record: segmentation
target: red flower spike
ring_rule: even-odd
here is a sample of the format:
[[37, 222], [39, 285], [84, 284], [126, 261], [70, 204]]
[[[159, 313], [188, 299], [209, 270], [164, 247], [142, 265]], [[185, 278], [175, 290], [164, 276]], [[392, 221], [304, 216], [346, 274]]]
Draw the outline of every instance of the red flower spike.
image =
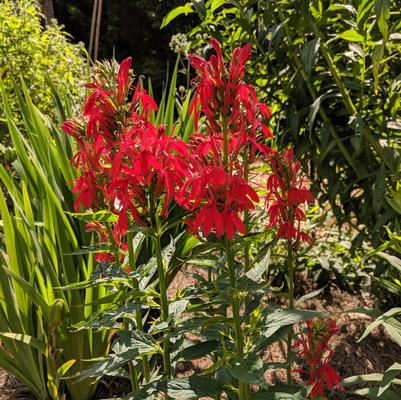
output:
[[306, 218], [305, 214], [301, 207], [306, 204], [314, 202], [314, 198], [311, 192], [307, 189], [304, 178], [300, 173], [301, 166], [299, 161], [294, 161], [293, 149], [290, 149], [282, 154], [281, 158], [277, 152], [271, 157], [270, 162], [272, 169], [272, 174], [267, 180], [268, 195], [266, 201], [270, 222], [269, 227], [278, 227], [277, 237], [283, 237], [287, 240], [292, 240], [296, 246], [301, 242], [311, 242], [309, 235], [301, 229], [301, 224]]
[[188, 210], [192, 212], [192, 216], [187, 219], [188, 229], [198, 236], [201, 231], [205, 238], [213, 231], [218, 238], [224, 235], [230, 240], [232, 240], [236, 232], [246, 233], [245, 226], [239, 215], [246, 209], [255, 209], [254, 203], [259, 201], [258, 195], [243, 178], [240, 173], [233, 173], [227, 172], [223, 166], [213, 165], [209, 165], [200, 161], [195, 164], [195, 169], [193, 174], [182, 188], [181, 193], [177, 201]]
[[251, 148], [251, 162], [257, 150], [267, 155], [271, 150], [261, 142], [272, 136], [270, 131], [263, 121], [271, 116], [271, 112], [266, 105], [259, 103], [253, 86], [244, 82], [245, 66], [251, 55], [252, 46], [248, 43], [242, 48], [236, 48], [227, 67], [224, 63], [222, 51], [220, 45], [216, 40], [212, 38], [211, 45], [215, 53], [208, 61], [196, 55], [189, 56], [192, 66], [197, 70], [199, 77], [194, 98], [190, 107], [190, 112], [194, 114], [195, 129], [198, 129], [198, 121], [200, 114], [199, 105], [206, 118], [209, 129], [209, 135], [219, 139], [223, 136], [223, 129], [227, 129], [229, 133], [230, 149], [230, 155], [233, 160], [247, 147]]
[[293, 345], [293, 349], [296, 349], [298, 357], [304, 362], [306, 369], [298, 371], [299, 372], [308, 374], [308, 378], [305, 384], [309, 389], [309, 393], [308, 398], [315, 399], [324, 395], [324, 388], [326, 387], [331, 390], [336, 389], [342, 391], [341, 378], [330, 364], [333, 353], [329, 345], [330, 339], [338, 332], [338, 328], [333, 320], [311, 320], [307, 321], [306, 328], [300, 332], [298, 341]]
[[130, 87], [131, 75], [130, 71], [131, 57], [121, 63], [115, 79], [102, 78], [102, 82], [95, 81], [87, 86], [90, 91], [83, 108], [83, 120], [81, 124], [74, 121], [68, 121], [63, 124], [63, 129], [76, 140], [78, 150], [72, 160], [80, 175], [76, 181], [73, 190], [77, 195], [75, 202], [75, 209], [80, 207], [93, 209], [108, 208], [118, 215], [118, 220], [114, 227], [114, 237], [117, 243], [127, 231], [131, 220], [145, 226], [148, 212], [148, 201], [150, 194], [162, 204], [163, 215], [167, 214], [169, 205], [176, 194], [178, 188], [182, 186], [184, 177], [189, 174], [188, 166], [189, 152], [186, 144], [180, 140], [167, 135], [164, 125], [157, 128], [149, 121], [150, 110], [157, 110], [157, 105], [141, 86], [139, 82], [135, 85], [132, 101], [129, 107], [125, 107]]

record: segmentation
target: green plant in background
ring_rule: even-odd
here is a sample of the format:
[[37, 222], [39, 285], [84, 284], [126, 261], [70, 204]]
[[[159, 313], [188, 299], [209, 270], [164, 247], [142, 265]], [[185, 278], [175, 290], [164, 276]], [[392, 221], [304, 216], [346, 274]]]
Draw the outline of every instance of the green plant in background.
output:
[[[368, 254], [371, 258], [380, 258], [386, 263], [386, 270], [381, 269], [379, 263], [377, 267], [378, 271], [373, 277], [374, 282], [380, 286], [383, 292], [387, 292], [400, 303], [401, 299], [401, 260], [398, 255], [401, 254], [401, 237], [387, 228], [388, 240], [376, 249]], [[401, 395], [401, 359], [400, 362], [395, 362], [383, 373], [376, 373], [353, 376], [343, 380], [344, 385], [351, 386], [363, 383], [370, 383], [370, 387], [353, 390], [355, 393], [370, 399], [380, 399], [387, 400], [398, 399]], [[383, 312], [376, 310], [358, 310], [376, 318], [365, 330], [358, 342], [364, 339], [376, 328], [381, 326], [392, 339], [395, 345], [401, 346], [401, 323], [398, 318], [401, 314], [401, 308], [397, 306]], [[398, 184], [397, 189], [389, 191], [391, 195], [385, 199], [391, 207], [398, 215], [401, 215], [401, 192]], [[382, 298], [385, 297], [382, 293], [379, 297], [381, 305], [386, 305]]]
[[396, 1], [385, 0], [341, 1], [302, 1], [209, 0], [189, 2], [165, 15], [164, 26], [180, 14], [198, 13], [200, 24], [188, 33], [189, 46], [202, 52], [209, 49], [203, 35], [214, 36], [227, 48], [232, 49], [246, 42], [252, 43], [255, 54], [250, 65], [250, 78], [272, 106], [275, 131], [282, 143], [294, 142], [298, 155], [303, 157], [315, 184], [315, 191], [320, 193], [320, 203], [329, 200], [336, 218], [354, 224], [353, 217], [363, 226], [355, 226], [361, 233], [354, 241], [355, 246], [360, 244], [365, 234], [370, 233], [376, 242], [382, 234], [381, 228], [387, 223], [394, 223], [397, 214], [383, 201], [386, 186], [397, 180], [399, 167], [399, 140], [401, 128], [400, 112], [401, 36], [400, 11]]
[[[51, 88], [46, 82], [49, 77], [55, 88], [61, 93], [67, 93], [76, 98], [81, 87], [80, 82], [87, 74], [86, 62], [84, 56], [84, 48], [82, 44], [72, 44], [67, 34], [62, 31], [62, 26], [58, 25], [56, 21], [52, 21], [43, 28], [39, 2], [29, 0], [0, 0], [0, 75], [3, 81], [7, 93], [10, 110], [15, 121], [20, 125], [19, 108], [17, 97], [13, 84], [13, 79], [18, 79], [22, 76], [27, 86], [29, 92], [38, 110], [51, 117], [56, 119], [56, 111], [53, 106], [53, 97]], [[5, 115], [4, 105], [0, 102], [0, 143], [6, 144], [9, 140], [7, 129], [4, 119]]]
[[[47, 118], [34, 106], [24, 81], [14, 84], [12, 89], [20, 111], [20, 130], [8, 102], [8, 91], [0, 80], [2, 101], [12, 142], [17, 157], [12, 166], [19, 174], [19, 180], [13, 179], [10, 167], [0, 166], [0, 179], [9, 196], [11, 205], [7, 207], [4, 196], [0, 194], [1, 229], [6, 253], [2, 250], [0, 260], [0, 334], [2, 345], [0, 352], [0, 366], [15, 376], [40, 399], [61, 399], [66, 393], [69, 399], [88, 400], [97, 389], [90, 379], [79, 383], [72, 381], [62, 381], [63, 375], [82, 369], [86, 359], [107, 355], [110, 341], [108, 330], [94, 333], [90, 330], [76, 333], [70, 332], [70, 325], [80, 321], [102, 307], [99, 300], [105, 293], [104, 288], [89, 287], [81, 290], [63, 291], [61, 287], [89, 278], [94, 268], [93, 256], [81, 251], [81, 246], [89, 246], [92, 242], [91, 236], [84, 232], [84, 224], [67, 216], [65, 211], [73, 211], [73, 200], [68, 185], [74, 178], [75, 173], [69, 163], [69, 155], [73, 153], [70, 140]], [[53, 92], [56, 102], [56, 112], [62, 121], [70, 115], [69, 103], [64, 104], [57, 93]]]

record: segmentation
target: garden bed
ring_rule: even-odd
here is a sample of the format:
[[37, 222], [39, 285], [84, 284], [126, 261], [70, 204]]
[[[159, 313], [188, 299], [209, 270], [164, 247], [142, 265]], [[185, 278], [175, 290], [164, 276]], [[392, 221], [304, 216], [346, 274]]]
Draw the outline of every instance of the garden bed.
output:
[[[329, 312], [334, 314], [339, 313], [333, 317], [340, 329], [338, 334], [331, 341], [334, 353], [333, 358], [333, 366], [339, 373], [342, 378], [356, 375], [374, 373], [382, 373], [395, 362], [401, 358], [401, 348], [395, 345], [385, 332], [380, 328], [375, 329], [372, 334], [358, 344], [357, 341], [362, 335], [367, 326], [372, 322], [372, 318], [360, 313], [341, 313], [345, 310], [359, 307], [374, 308], [374, 300], [366, 293], [360, 292], [354, 294], [341, 290], [334, 285], [329, 285], [320, 297], [307, 301], [302, 308]], [[0, 400], [31, 400], [36, 399], [14, 378], [1, 369], [0, 376]], [[202, 371], [210, 365], [210, 360], [206, 357], [193, 361], [180, 364], [178, 376], [188, 376]], [[195, 280], [190, 275], [193, 269], [185, 268], [179, 272], [169, 288], [169, 295], [173, 296], [178, 289], [194, 284]], [[263, 357], [264, 361], [285, 361], [285, 347], [276, 343], [264, 352]], [[105, 395], [104, 397], [120, 395], [129, 389], [129, 384], [125, 385], [121, 382], [113, 381], [106, 384], [100, 389]], [[270, 383], [286, 383], [286, 373], [284, 369], [271, 373], [266, 373], [266, 380]], [[333, 392], [329, 397], [330, 400], [352, 400], [363, 399], [356, 395], [337, 392]], [[302, 286], [310, 291], [312, 285], [309, 281]], [[301, 377], [296, 373], [295, 377], [300, 383]]]

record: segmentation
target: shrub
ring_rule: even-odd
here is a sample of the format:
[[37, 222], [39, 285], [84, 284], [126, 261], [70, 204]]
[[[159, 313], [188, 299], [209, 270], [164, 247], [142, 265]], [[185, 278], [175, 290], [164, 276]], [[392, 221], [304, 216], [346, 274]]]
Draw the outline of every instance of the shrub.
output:
[[[42, 113], [55, 117], [51, 90], [46, 81], [50, 77], [56, 89], [62, 92], [69, 91], [73, 96], [78, 95], [79, 82], [86, 71], [85, 61], [83, 57], [84, 49], [82, 44], [72, 44], [60, 25], [54, 19], [45, 28], [41, 25], [42, 19], [38, 2], [29, 0], [0, 0], [0, 73], [8, 94], [8, 98], [13, 116], [18, 120], [18, 108], [16, 96], [12, 83], [13, 79], [18, 81], [22, 77], [26, 83], [30, 94], [35, 104]], [[0, 142], [5, 143], [9, 137], [4, 123], [0, 132]], [[0, 101], [0, 118], [5, 118], [4, 105]]]

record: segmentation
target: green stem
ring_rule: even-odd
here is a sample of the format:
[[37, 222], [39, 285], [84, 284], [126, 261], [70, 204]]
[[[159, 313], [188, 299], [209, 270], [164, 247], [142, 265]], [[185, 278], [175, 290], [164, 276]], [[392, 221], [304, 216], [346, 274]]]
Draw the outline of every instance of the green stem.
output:
[[[161, 303], [161, 319], [164, 323], [168, 321], [168, 305], [167, 290], [166, 273], [162, 257], [161, 249], [160, 236], [157, 232], [154, 237], [154, 243], [156, 255], [158, 273], [159, 281], [159, 288]], [[163, 340], [163, 359], [164, 373], [169, 380], [171, 376], [170, 345], [168, 337]]]
[[[150, 196], [150, 213], [152, 221], [153, 235], [153, 239], [156, 256], [158, 276], [159, 280], [159, 292], [161, 304], [161, 321], [166, 322], [168, 321], [168, 309], [167, 286], [166, 269], [163, 261], [161, 247], [161, 231], [159, 218], [157, 214], [157, 205], [153, 196]], [[163, 338], [163, 361], [164, 373], [168, 380], [171, 378], [170, 342], [168, 338]]]
[[[138, 378], [134, 364], [132, 360], [131, 359], [128, 363], [130, 379], [131, 383], [132, 389], [134, 392], [139, 390], [139, 385]], [[128, 330], [129, 326], [127, 322], [124, 322], [124, 329], [127, 330]]]
[[[244, 249], [244, 268], [246, 272], [250, 269], [250, 244], [246, 242]], [[249, 176], [249, 158], [250, 160], [249, 153], [250, 149], [248, 147], [245, 152], [244, 159], [244, 179], [247, 183], [248, 182]], [[249, 209], [246, 208], [244, 211], [244, 217], [246, 232], [248, 235], [249, 231]]]
[[[132, 271], [136, 270], [136, 257], [134, 253], [133, 244], [133, 233], [128, 231], [127, 236], [129, 259], [129, 264]], [[150, 368], [148, 359], [147, 355], [144, 355], [140, 358], [142, 359], [143, 373], [144, 378], [146, 383], [150, 381]], [[136, 328], [140, 331], [144, 331], [143, 327], [142, 314], [141, 310], [137, 310], [135, 313]], [[133, 281], [133, 287], [138, 290], [138, 283], [135, 281]]]
[[[289, 310], [294, 310], [294, 273], [293, 246], [292, 241], [288, 241], [287, 254], [289, 281], [289, 307], [288, 305]], [[291, 327], [287, 337], [287, 382], [289, 385], [292, 384], [292, 378], [291, 374], [292, 370], [291, 353], [293, 333], [293, 328]]]
[[[232, 304], [233, 316], [235, 335], [235, 342], [236, 352], [237, 356], [244, 356], [244, 340], [241, 326], [240, 307], [235, 291], [236, 291], [236, 282], [235, 261], [234, 256], [230, 242], [226, 238], [225, 242], [228, 270], [229, 272], [230, 284], [232, 291]], [[249, 385], [242, 381], [239, 381], [239, 400], [248, 400], [250, 395], [249, 394]]]

